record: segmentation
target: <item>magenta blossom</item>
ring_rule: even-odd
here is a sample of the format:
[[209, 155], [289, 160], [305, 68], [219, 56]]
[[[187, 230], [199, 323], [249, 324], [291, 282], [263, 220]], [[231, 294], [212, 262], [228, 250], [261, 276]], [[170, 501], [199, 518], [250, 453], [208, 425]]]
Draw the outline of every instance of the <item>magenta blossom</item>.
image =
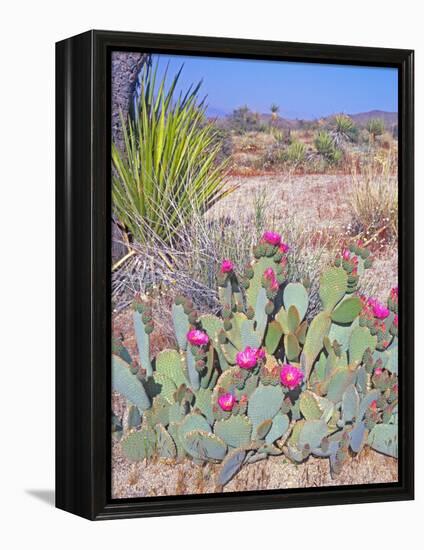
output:
[[273, 280], [275, 279], [275, 275], [274, 270], [270, 267], [264, 271], [264, 278], [272, 281]]
[[298, 368], [290, 364], [283, 364], [282, 368], [280, 372], [280, 377], [281, 383], [285, 386], [290, 390], [292, 390], [301, 384], [303, 380], [304, 376], [303, 372]]
[[258, 351], [256, 348], [252, 348], [248, 346], [245, 350], [237, 353], [236, 357], [236, 361], [239, 367], [244, 369], [248, 369], [252, 368], [256, 366], [258, 361]]
[[274, 245], [272, 246], [277, 246], [280, 244], [281, 240], [281, 235], [278, 233], [270, 231], [266, 231], [263, 235], [263, 240], [269, 244]]
[[191, 329], [187, 334], [186, 337], [188, 341], [191, 345], [198, 346], [202, 346], [208, 344], [209, 340], [209, 339], [206, 333], [200, 330], [195, 329]]
[[218, 398], [218, 403], [222, 410], [225, 411], [231, 411], [235, 404], [236, 400], [234, 395], [230, 393], [225, 393]]
[[221, 273], [229, 273], [233, 271], [234, 267], [234, 265], [232, 261], [228, 259], [224, 259], [221, 264]]
[[343, 249], [342, 254], [342, 258], [347, 261], [348, 260], [350, 259], [350, 253], [348, 249]]
[[373, 315], [378, 319], [382, 320], [388, 317], [390, 313], [389, 309], [382, 304], [378, 301], [374, 299], [369, 299], [369, 303], [371, 306], [373, 311]]
[[265, 350], [262, 348], [260, 348], [256, 350], [256, 356], [258, 361], [263, 360], [266, 356]]
[[290, 249], [290, 246], [287, 244], [283, 242], [281, 242], [279, 246], [279, 251], [282, 253], [288, 253]]
[[375, 376], [379, 376], [383, 373], [383, 369], [380, 367], [378, 367], [374, 369], [374, 374]]

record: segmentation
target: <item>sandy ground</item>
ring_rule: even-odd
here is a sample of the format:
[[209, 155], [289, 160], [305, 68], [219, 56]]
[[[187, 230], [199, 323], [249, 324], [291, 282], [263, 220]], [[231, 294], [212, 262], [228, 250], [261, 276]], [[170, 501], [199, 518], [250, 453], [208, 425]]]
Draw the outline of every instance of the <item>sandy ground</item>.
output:
[[295, 219], [301, 227], [316, 230], [325, 228], [340, 229], [348, 225], [350, 219], [348, 198], [349, 176], [341, 175], [303, 175], [279, 174], [248, 177], [231, 177], [228, 182], [228, 186], [239, 186], [238, 189], [218, 203], [209, 211], [212, 217], [216, 216], [218, 212], [223, 212], [237, 220], [241, 216], [248, 216], [254, 213], [255, 200], [259, 198], [265, 199], [268, 209], [267, 216], [277, 216], [277, 225], [279, 218]]
[[[298, 465], [290, 463], [284, 456], [272, 457], [258, 463], [247, 465], [224, 487], [223, 492], [283, 489], [306, 487], [320, 487], [369, 483], [387, 483], [396, 482], [398, 478], [397, 460], [380, 454], [366, 448], [356, 457], [349, 459], [340, 475], [335, 480], [331, 479], [328, 459], [309, 458], [307, 462]], [[126, 498], [152, 496], [212, 493], [222, 491], [215, 483], [219, 465], [198, 466], [187, 460], [179, 462], [163, 459], [149, 462], [131, 463], [122, 456], [119, 442], [113, 442], [113, 461], [112, 490], [114, 498]]]

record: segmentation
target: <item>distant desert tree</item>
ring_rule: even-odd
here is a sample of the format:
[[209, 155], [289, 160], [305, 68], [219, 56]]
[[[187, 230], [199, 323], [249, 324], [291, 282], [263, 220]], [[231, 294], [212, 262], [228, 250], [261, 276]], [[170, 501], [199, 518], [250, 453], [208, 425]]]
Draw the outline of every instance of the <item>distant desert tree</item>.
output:
[[280, 109], [280, 107], [276, 104], [272, 103], [274, 104], [271, 104], [270, 108], [272, 119], [275, 120], [278, 118], [278, 113]]
[[376, 137], [381, 135], [383, 134], [385, 130], [385, 126], [384, 121], [380, 118], [373, 118], [368, 121], [367, 125], [367, 129], [370, 134], [372, 141], [374, 142]]
[[259, 114], [251, 111], [247, 105], [245, 105], [233, 110], [232, 114], [228, 117], [228, 121], [231, 128], [237, 133], [242, 134], [251, 131], [259, 131], [263, 130], [261, 123]]

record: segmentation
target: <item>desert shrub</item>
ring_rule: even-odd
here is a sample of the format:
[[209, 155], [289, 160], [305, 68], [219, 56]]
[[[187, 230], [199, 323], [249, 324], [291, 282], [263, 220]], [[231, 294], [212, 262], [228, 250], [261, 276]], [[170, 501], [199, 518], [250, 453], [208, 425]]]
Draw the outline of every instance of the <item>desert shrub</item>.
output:
[[356, 245], [338, 255], [320, 277], [319, 290], [321, 309], [310, 319], [306, 318], [309, 300], [308, 288], [300, 282], [287, 283], [287, 248], [276, 231], [266, 231], [253, 249], [254, 260], [240, 273], [236, 273], [231, 257], [218, 263], [217, 278], [221, 307], [217, 315], [200, 315], [191, 300], [183, 296], [176, 296], [171, 312], [177, 347], [161, 350], [153, 359], [150, 352], [155, 326], [151, 302], [143, 296], [136, 297], [134, 304], [134, 329], [139, 358], [132, 358], [120, 340], [114, 342], [112, 361], [112, 388], [126, 398], [131, 409], [127, 430], [115, 417], [112, 431], [126, 459], [137, 462], [161, 457], [172, 459], [187, 457], [198, 464], [219, 463], [215, 485], [222, 487], [234, 477], [244, 465], [279, 455], [297, 464], [314, 457], [329, 460], [332, 478], [337, 478], [351, 454], [358, 454], [365, 445], [392, 457], [397, 457], [398, 417], [397, 335], [398, 331], [397, 288], [392, 289], [386, 304], [359, 294], [359, 274], [372, 265], [368, 250]]
[[355, 234], [363, 234], [366, 240], [379, 239], [380, 241], [397, 239], [398, 233], [398, 182], [390, 154], [377, 158], [362, 167], [360, 175], [355, 170], [351, 175], [351, 189], [349, 198], [352, 214], [351, 231]]
[[375, 138], [383, 134], [385, 130], [385, 125], [383, 120], [379, 118], [373, 118], [368, 121], [367, 125], [367, 129], [374, 142]]
[[285, 152], [285, 157], [287, 161], [291, 164], [298, 165], [303, 163], [306, 159], [306, 153], [307, 149], [304, 143], [297, 141], [293, 141], [287, 148]]
[[[164, 241], [172, 241], [180, 224], [191, 217], [194, 207], [203, 212], [225, 195], [224, 171], [225, 163], [216, 161], [221, 148], [215, 127], [206, 121], [204, 114], [205, 106], [199, 99], [199, 85], [188, 90], [186, 94], [174, 97], [181, 70], [177, 74], [167, 88], [165, 75], [160, 83], [156, 81], [156, 70], [146, 64], [141, 75], [138, 102], [133, 119], [121, 120], [123, 128], [124, 148], [122, 152], [113, 144], [112, 149], [112, 158], [114, 170], [112, 189], [113, 205], [116, 216], [137, 241], [144, 242], [157, 237]], [[165, 218], [168, 224], [162, 224]]]
[[314, 144], [319, 155], [325, 159], [329, 164], [337, 164], [341, 160], [343, 155], [340, 149], [338, 149], [335, 145], [331, 135], [325, 131], [321, 131], [316, 134]]
[[334, 117], [330, 124], [330, 134], [336, 147], [340, 147], [344, 144], [348, 142], [352, 142], [357, 141], [358, 135], [358, 130], [356, 126], [351, 118], [343, 114], [339, 114]]
[[230, 129], [239, 134], [243, 134], [248, 132], [259, 131], [266, 131], [267, 129], [266, 125], [262, 122], [258, 113], [255, 113], [250, 110], [247, 105], [246, 105], [233, 110], [232, 114], [227, 117], [227, 123]]

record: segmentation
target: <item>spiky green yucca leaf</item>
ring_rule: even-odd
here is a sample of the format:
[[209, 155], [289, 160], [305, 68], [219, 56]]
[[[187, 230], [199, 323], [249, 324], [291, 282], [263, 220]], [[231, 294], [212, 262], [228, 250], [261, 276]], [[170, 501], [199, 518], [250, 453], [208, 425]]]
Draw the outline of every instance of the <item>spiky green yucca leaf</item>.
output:
[[221, 145], [217, 139], [216, 129], [205, 118], [205, 106], [198, 96], [200, 84], [188, 90], [186, 94], [176, 97], [175, 91], [182, 69], [175, 76], [170, 85], [166, 88], [166, 73], [159, 84], [156, 79], [157, 69], [144, 65], [140, 80], [140, 94], [133, 120], [121, 120], [124, 142], [124, 152], [112, 144], [112, 159], [115, 172], [113, 176], [112, 192], [114, 209], [118, 218], [139, 242], [150, 241], [154, 236], [168, 243], [173, 240], [180, 224], [189, 219], [194, 210], [204, 212], [227, 193], [223, 182], [224, 164], [217, 161]]
[[298, 141], [294, 141], [287, 147], [285, 156], [286, 156], [288, 162], [295, 164], [301, 163], [305, 160], [307, 151], [307, 146], [303, 143]]

